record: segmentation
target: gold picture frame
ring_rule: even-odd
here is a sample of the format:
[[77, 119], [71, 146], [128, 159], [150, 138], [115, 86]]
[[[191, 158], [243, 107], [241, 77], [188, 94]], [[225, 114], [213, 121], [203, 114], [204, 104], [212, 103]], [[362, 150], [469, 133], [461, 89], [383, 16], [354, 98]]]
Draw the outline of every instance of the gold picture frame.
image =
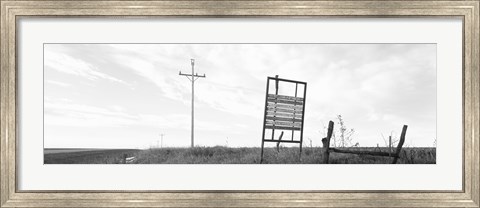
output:
[[[51, 1], [35, 0], [31, 1], [11, 0], [1, 0], [1, 141], [0, 145], [1, 189], [0, 207], [480, 207], [479, 142], [480, 93], [479, 70], [479, 0], [457, 0], [447, 1], [425, 0], [411, 1], [407, 0], [395, 1], [384, 0], [362, 1], [275, 1], [265, 0], [243, 1], [196, 1], [192, 0], [180, 1], [135, 1], [131, 0], [119, 1], [81, 1], [77, 0], [61, 1]], [[75, 17], [106, 16], [181, 16], [208, 17], [231, 16], [235, 17], [256, 16], [272, 16], [293, 17], [297, 16], [350, 17], [461, 17], [463, 21], [463, 191], [289, 191], [108, 191], [40, 191], [36, 192], [18, 191], [17, 186], [17, 110], [17, 19], [24, 16]]]

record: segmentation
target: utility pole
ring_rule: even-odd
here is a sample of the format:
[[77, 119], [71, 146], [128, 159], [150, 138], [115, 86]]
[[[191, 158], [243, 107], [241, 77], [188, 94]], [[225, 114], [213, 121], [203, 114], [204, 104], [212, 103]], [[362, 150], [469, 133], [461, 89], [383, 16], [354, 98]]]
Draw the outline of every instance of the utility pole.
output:
[[191, 62], [192, 70], [191, 74], [183, 74], [180, 70], [179, 75], [187, 77], [191, 82], [192, 86], [191, 106], [191, 146], [193, 149], [194, 145], [194, 85], [195, 81], [199, 78], [206, 78], [205, 74], [201, 75], [199, 75], [196, 73], [194, 73], [194, 64], [195, 60], [191, 58]]
[[163, 148], [163, 137], [166, 135], [163, 133], [160, 134], [161, 138], [161, 146], [159, 147]]

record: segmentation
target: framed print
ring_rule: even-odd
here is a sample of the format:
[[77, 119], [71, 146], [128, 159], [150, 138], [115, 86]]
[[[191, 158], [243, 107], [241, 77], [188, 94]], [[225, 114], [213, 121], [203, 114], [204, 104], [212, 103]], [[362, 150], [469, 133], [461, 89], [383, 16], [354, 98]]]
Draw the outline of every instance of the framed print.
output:
[[479, 207], [479, 1], [139, 1], [5, 1], [1, 0], [1, 207], [321, 207]]

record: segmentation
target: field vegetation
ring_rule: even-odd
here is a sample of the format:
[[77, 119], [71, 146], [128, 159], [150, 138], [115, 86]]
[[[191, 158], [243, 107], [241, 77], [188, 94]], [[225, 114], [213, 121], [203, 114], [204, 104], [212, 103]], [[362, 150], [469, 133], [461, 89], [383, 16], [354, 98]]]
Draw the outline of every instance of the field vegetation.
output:
[[[177, 148], [154, 148], [143, 150], [105, 150], [78, 152], [45, 154], [45, 163], [68, 164], [72, 163], [87, 164], [116, 164], [123, 163], [125, 154], [129, 157], [135, 157], [131, 163], [138, 164], [259, 164], [260, 160], [260, 148], [233, 148], [221, 146], [213, 147]], [[301, 158], [299, 160], [299, 147], [281, 147], [277, 153], [276, 148], [265, 148], [264, 153], [264, 164], [321, 164], [323, 160], [323, 154], [324, 149], [320, 147], [304, 147]], [[407, 148], [402, 149], [398, 163], [401, 164], [436, 164], [436, 153], [435, 148]], [[387, 157], [336, 153], [331, 153], [329, 160], [331, 164], [390, 164], [393, 158]], [[374, 147], [350, 147], [341, 149], [388, 152], [388, 148]]]
[[44, 164], [111, 164], [120, 163], [125, 154], [132, 155], [141, 150], [129, 149], [44, 149]]

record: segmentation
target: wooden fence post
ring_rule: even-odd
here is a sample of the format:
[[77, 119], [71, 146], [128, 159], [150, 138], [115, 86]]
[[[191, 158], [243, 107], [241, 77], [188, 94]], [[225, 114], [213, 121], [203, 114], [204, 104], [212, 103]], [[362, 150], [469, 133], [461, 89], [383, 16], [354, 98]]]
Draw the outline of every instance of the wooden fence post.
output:
[[389, 136], [389, 155], [393, 154], [392, 153], [392, 136]]
[[278, 141], [276, 146], [277, 148], [277, 152], [279, 152], [279, 148], [280, 142], [281, 141], [284, 134], [284, 131], [282, 131], [280, 136], [279, 137], [279, 143]]
[[333, 133], [334, 122], [333, 121], [329, 121], [328, 131], [327, 133], [327, 137], [323, 138], [322, 141], [324, 149], [323, 159], [323, 163], [326, 164], [330, 163], [329, 162], [329, 158], [330, 148], [329, 148], [331, 137]]
[[404, 125], [402, 131], [399, 143], [397, 147], [396, 152], [394, 156], [395, 156], [392, 162], [392, 164], [396, 164], [398, 159], [399, 158], [402, 147], [405, 141], [405, 137], [408, 125]]
[[126, 164], [127, 158], [127, 154], [124, 154], [123, 157], [123, 162], [122, 160], [123, 164]]

